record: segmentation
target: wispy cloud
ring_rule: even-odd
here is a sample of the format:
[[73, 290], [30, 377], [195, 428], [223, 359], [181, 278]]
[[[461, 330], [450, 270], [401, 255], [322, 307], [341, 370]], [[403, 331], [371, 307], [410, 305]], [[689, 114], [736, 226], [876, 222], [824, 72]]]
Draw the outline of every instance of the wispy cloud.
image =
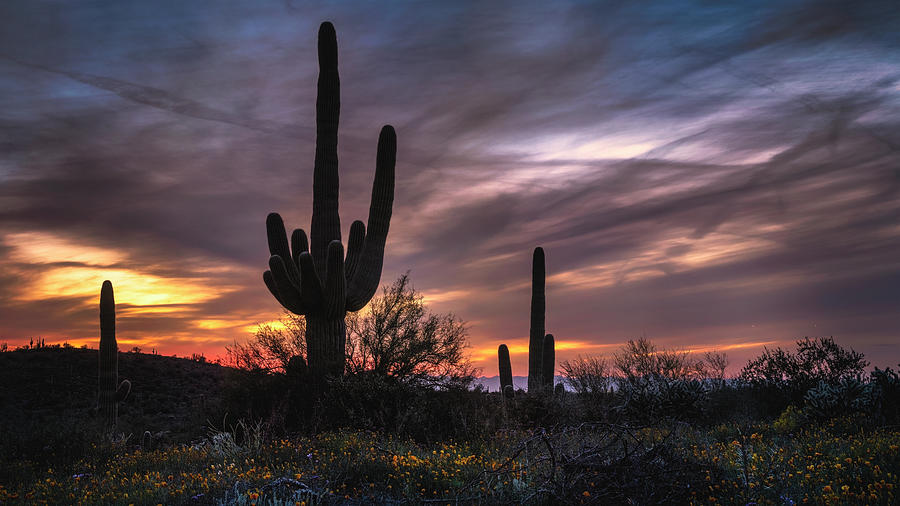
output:
[[[748, 356], [759, 350], [740, 343], [783, 343], [808, 334], [825, 334], [896, 363], [900, 355], [883, 352], [898, 336], [900, 217], [900, 61], [897, 2], [770, 2], [711, 6], [700, 2], [626, 3], [458, 2], [387, 7], [359, 2], [313, 5], [294, 2], [84, 2], [64, 4], [18, 0], [0, 4], [0, 17], [8, 21], [0, 42], [0, 339], [15, 343], [36, 335], [94, 339], [99, 280], [115, 277], [124, 334], [162, 349], [217, 351], [280, 313], [259, 279], [267, 256], [263, 224], [266, 213], [279, 210], [291, 226], [307, 226], [311, 208], [311, 164], [314, 149], [315, 35], [319, 21], [330, 18], [338, 28], [342, 76], [341, 207], [344, 227], [367, 214], [378, 127], [395, 124], [399, 139], [397, 195], [383, 281], [411, 269], [414, 282], [437, 311], [451, 311], [472, 322], [473, 350], [527, 340], [531, 248], [542, 244], [548, 257], [548, 327], [562, 343], [579, 343], [588, 352], [641, 334], [692, 350], [716, 347]], [[478, 363], [491, 371], [489, 353]], [[561, 359], [578, 352], [561, 348]]]

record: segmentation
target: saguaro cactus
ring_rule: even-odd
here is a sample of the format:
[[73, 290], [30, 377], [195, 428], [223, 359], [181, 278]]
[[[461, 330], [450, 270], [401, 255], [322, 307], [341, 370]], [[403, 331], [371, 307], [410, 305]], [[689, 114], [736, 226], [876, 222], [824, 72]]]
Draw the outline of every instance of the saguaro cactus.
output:
[[345, 359], [346, 328], [344, 318], [347, 311], [356, 311], [365, 306], [375, 293], [380, 281], [386, 240], [392, 211], [396, 149], [396, 136], [393, 127], [386, 125], [381, 130], [377, 148], [375, 176], [367, 226], [360, 221], [353, 222], [349, 234], [346, 259], [341, 241], [340, 218], [338, 212], [339, 179], [338, 174], [337, 137], [340, 107], [340, 89], [337, 62], [336, 34], [332, 23], [324, 22], [320, 27], [318, 37], [319, 74], [316, 113], [317, 136], [313, 178], [313, 206], [309, 242], [303, 229], [293, 230], [289, 245], [283, 221], [277, 213], [268, 214], [267, 233], [270, 253], [269, 270], [264, 273], [264, 281], [275, 298], [287, 309], [306, 318], [307, 361], [310, 372], [317, 376], [343, 374]]
[[[545, 261], [544, 250], [540, 247], [536, 247], [533, 254], [532, 279], [531, 320], [529, 341], [528, 374], [528, 392], [534, 393], [544, 390], [552, 392], [554, 382], [555, 364], [555, 340], [552, 334], [544, 334], [545, 326]], [[508, 370], [508, 385], [512, 385], [511, 369], [509, 365], [509, 352], [506, 344], [501, 344], [498, 350], [498, 354], [501, 385], [501, 391], [505, 391], [504, 373]]]
[[544, 337], [543, 344], [542, 363], [541, 368], [543, 377], [542, 380], [544, 389], [548, 392], [552, 392], [554, 387], [555, 359], [555, 340], [553, 334], [548, 334]]
[[115, 332], [115, 305], [113, 289], [111, 282], [107, 280], [102, 283], [100, 302], [100, 325], [101, 333], [99, 349], [98, 390], [98, 408], [103, 418], [106, 428], [113, 428], [116, 424], [118, 403], [126, 399], [131, 389], [131, 381], [125, 380], [118, 382], [118, 353]]
[[508, 348], [505, 344], [501, 344], [498, 348], [499, 378], [500, 380], [500, 390], [506, 397], [511, 397], [514, 391], [511, 366], [510, 357]]
[[533, 254], [532, 277], [532, 291], [530, 321], [529, 354], [529, 360], [528, 379], [527, 383], [529, 392], [537, 392], [542, 386], [542, 374], [541, 370], [543, 353], [543, 343], [545, 335], [545, 261], [544, 250], [540, 247], [536, 247]]

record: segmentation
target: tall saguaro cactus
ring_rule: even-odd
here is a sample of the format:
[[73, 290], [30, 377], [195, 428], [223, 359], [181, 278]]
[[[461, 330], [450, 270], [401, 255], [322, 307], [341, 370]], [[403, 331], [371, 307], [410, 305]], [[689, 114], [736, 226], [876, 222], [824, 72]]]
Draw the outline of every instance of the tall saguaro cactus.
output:
[[344, 318], [347, 311], [356, 311], [364, 307], [376, 292], [381, 276], [385, 245], [391, 217], [394, 189], [396, 149], [396, 135], [392, 126], [386, 125], [381, 129], [377, 150], [375, 175], [367, 226], [360, 221], [354, 221], [350, 229], [345, 259], [338, 210], [339, 177], [338, 172], [337, 140], [340, 106], [340, 88], [337, 63], [337, 41], [333, 24], [326, 22], [321, 24], [318, 35], [319, 76], [316, 109], [316, 146], [313, 176], [313, 207], [309, 240], [302, 229], [293, 230], [289, 243], [282, 219], [276, 212], [267, 216], [267, 234], [270, 253], [269, 266], [263, 277], [268, 289], [284, 307], [296, 314], [305, 316], [308, 368], [315, 376], [343, 374], [345, 360], [346, 328]]
[[[535, 393], [544, 390], [552, 392], [554, 383], [555, 363], [555, 340], [552, 334], [544, 334], [545, 328], [545, 261], [544, 250], [540, 247], [536, 247], [533, 254], [532, 277], [532, 290], [528, 365], [528, 393]], [[512, 385], [512, 378], [508, 347], [502, 343], [498, 349], [498, 357], [501, 385], [501, 392], [505, 391], [506, 385]], [[504, 374], [508, 375], [508, 383], [504, 381]]]
[[102, 283], [100, 302], [100, 325], [101, 333], [99, 349], [98, 388], [98, 408], [103, 418], [106, 428], [112, 428], [116, 425], [118, 403], [124, 400], [131, 391], [131, 383], [127, 380], [118, 383], [118, 352], [115, 331], [116, 320], [114, 294], [111, 282], [107, 280]]
[[543, 343], [545, 335], [545, 261], [544, 250], [540, 247], [536, 247], [533, 254], [532, 277], [532, 291], [530, 321], [528, 375], [527, 385], [529, 393], [537, 391], [542, 387], [542, 373]]

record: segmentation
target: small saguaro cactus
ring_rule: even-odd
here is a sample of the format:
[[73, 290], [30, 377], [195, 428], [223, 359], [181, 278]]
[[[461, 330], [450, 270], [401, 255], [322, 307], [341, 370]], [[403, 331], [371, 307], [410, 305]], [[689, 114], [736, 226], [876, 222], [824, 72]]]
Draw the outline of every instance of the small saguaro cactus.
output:
[[543, 389], [549, 393], [553, 391], [554, 385], [555, 361], [555, 340], [553, 334], [547, 334], [544, 338], [543, 342], [542, 365], [541, 364]]
[[509, 351], [507, 345], [501, 344], [498, 348], [499, 376], [500, 382], [500, 391], [507, 397], [512, 397], [514, 392], [512, 374]]
[[102, 283], [100, 302], [100, 326], [101, 332], [99, 350], [98, 389], [98, 408], [108, 429], [116, 426], [118, 403], [124, 401], [131, 389], [131, 384], [129, 380], [118, 381], [118, 352], [115, 331], [116, 320], [114, 294], [111, 282], [107, 280]]
[[310, 373], [317, 377], [342, 374], [344, 369], [346, 336], [345, 313], [362, 309], [374, 295], [380, 282], [386, 241], [392, 212], [395, 179], [396, 137], [393, 127], [386, 125], [381, 129], [377, 150], [375, 174], [367, 227], [362, 221], [354, 221], [350, 229], [345, 259], [338, 208], [339, 179], [338, 172], [337, 141], [340, 101], [336, 34], [332, 23], [321, 23], [318, 35], [319, 72], [316, 111], [316, 145], [313, 178], [313, 205], [309, 241], [303, 229], [294, 229], [289, 242], [282, 219], [276, 212], [267, 216], [267, 234], [270, 253], [269, 266], [263, 277], [268, 289], [285, 308], [306, 318], [307, 361]]
[[545, 335], [545, 261], [544, 250], [540, 247], [536, 247], [533, 254], [532, 277], [532, 290], [530, 322], [529, 347], [528, 392], [539, 392], [543, 383], [541, 368], [543, 359], [543, 343]]

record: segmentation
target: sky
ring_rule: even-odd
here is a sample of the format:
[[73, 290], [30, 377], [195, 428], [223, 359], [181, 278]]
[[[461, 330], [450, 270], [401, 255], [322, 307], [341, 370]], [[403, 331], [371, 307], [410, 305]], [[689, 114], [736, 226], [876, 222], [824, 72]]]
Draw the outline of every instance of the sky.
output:
[[406, 271], [433, 311], [454, 313], [469, 323], [472, 361], [488, 376], [496, 374], [496, 347], [510, 345], [514, 374], [524, 375], [527, 367], [532, 249], [542, 245], [547, 257], [547, 330], [556, 336], [558, 360], [614, 353], [627, 339], [645, 336], [664, 348], [726, 351], [734, 372], [765, 347], [786, 346], [805, 336], [831, 336], [881, 367], [900, 363], [900, 30], [900, 4], [894, 1], [623, 2], [363, 2], [112, 0], [59, 1], [7, 0], [0, 3], [0, 297], [0, 341], [16, 347], [32, 338], [97, 346], [100, 283], [110, 278], [116, 290], [119, 349], [137, 346], [165, 354], [223, 356], [225, 346], [249, 338], [258, 324], [278, 320], [281, 310], [261, 281], [267, 262], [265, 216], [279, 211], [289, 228], [308, 228], [311, 213], [317, 27], [332, 20], [338, 33], [342, 102], [339, 144], [343, 238], [353, 220], [367, 217], [378, 131], [383, 124], [394, 124], [398, 138], [397, 187], [381, 282], [387, 284]]

